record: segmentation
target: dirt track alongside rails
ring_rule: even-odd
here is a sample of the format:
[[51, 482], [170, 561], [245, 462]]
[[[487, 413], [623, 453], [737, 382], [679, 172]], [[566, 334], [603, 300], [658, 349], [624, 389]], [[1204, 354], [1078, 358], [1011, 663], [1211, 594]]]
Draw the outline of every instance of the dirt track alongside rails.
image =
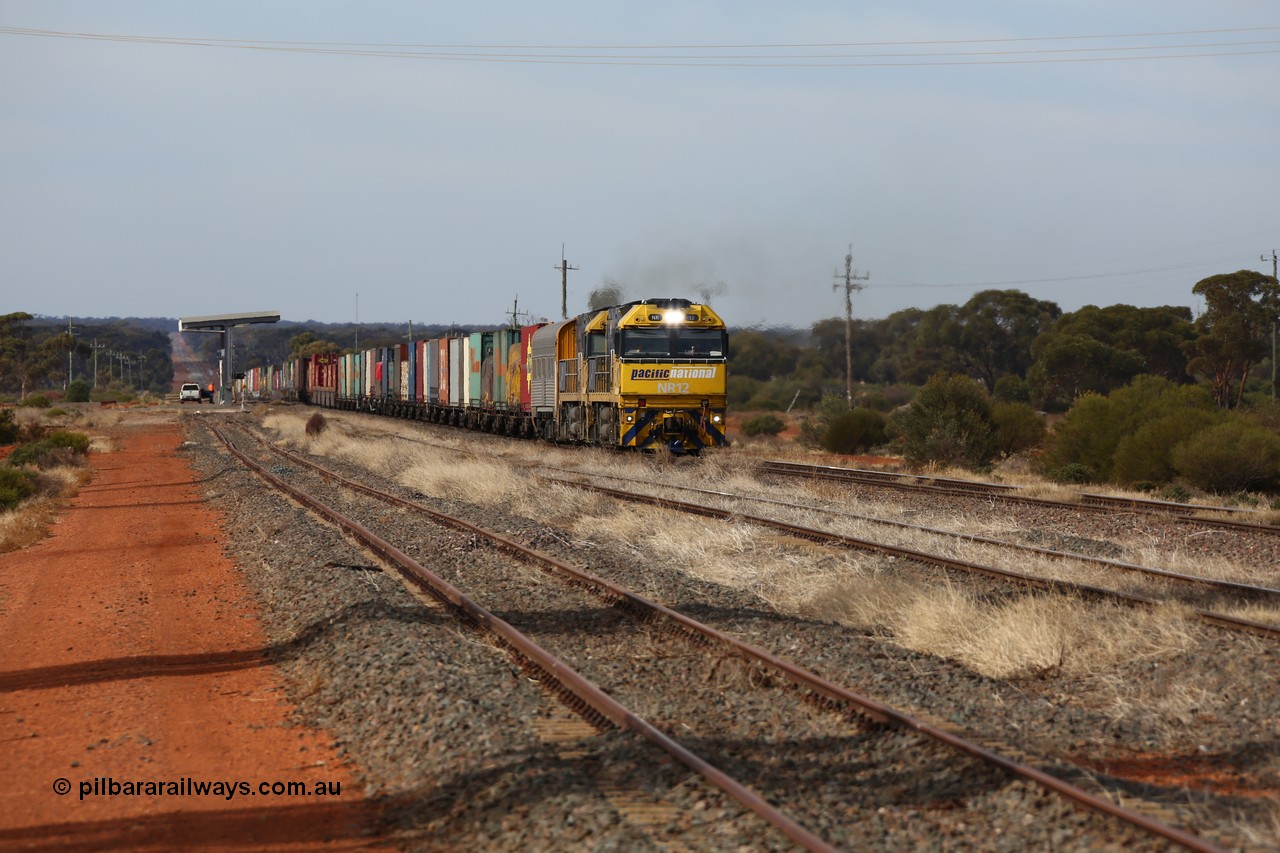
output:
[[[0, 738], [5, 746], [5, 771], [0, 777], [0, 849], [174, 849], [195, 844], [248, 849], [367, 849], [377, 816], [349, 767], [334, 753], [326, 733], [295, 725], [271, 659], [289, 649], [268, 644], [239, 571], [223, 554], [223, 517], [202, 504], [190, 465], [177, 451], [183, 440], [182, 428], [167, 415], [147, 415], [114, 428], [120, 451], [91, 457], [95, 472], [46, 541], [0, 560]], [[271, 784], [303, 782], [307, 794], [273, 794]], [[192, 793], [196, 784], [233, 783], [231, 792]], [[141, 794], [129, 795], [129, 786], [141, 783]]]

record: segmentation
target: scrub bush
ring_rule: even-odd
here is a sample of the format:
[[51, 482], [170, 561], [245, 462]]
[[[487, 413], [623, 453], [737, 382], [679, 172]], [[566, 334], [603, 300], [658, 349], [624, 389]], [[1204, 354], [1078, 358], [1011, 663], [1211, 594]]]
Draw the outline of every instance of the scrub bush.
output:
[[990, 463], [997, 451], [997, 431], [992, 416], [991, 402], [985, 390], [974, 380], [964, 376], [937, 374], [920, 390], [907, 408], [895, 414], [894, 421], [902, 438], [904, 455], [911, 464], [937, 463], [944, 465], [954, 464], [973, 469], [982, 468]]
[[[1199, 418], [1204, 413], [1214, 416], [1218, 412], [1207, 389], [1196, 386], [1178, 386], [1166, 379], [1150, 376], [1139, 376], [1132, 384], [1103, 396], [1092, 392], [1082, 395], [1050, 434], [1040, 464], [1048, 473], [1070, 464], [1081, 464], [1092, 472], [1092, 480], [1111, 481], [1117, 451], [1126, 437], [1136, 434], [1148, 423], [1164, 418]], [[1155, 480], [1150, 471], [1157, 466], [1142, 463], [1141, 442], [1127, 451], [1135, 458], [1126, 463], [1126, 477]]]
[[859, 407], [874, 410], [878, 412], [888, 412], [894, 407], [886, 393], [881, 390], [871, 390], [859, 393], [856, 399]]
[[35, 492], [35, 476], [29, 472], [9, 466], [0, 466], [0, 511], [6, 511], [16, 508], [21, 501]]
[[20, 427], [16, 422], [13, 409], [0, 409], [0, 445], [6, 445], [15, 443], [19, 437]]
[[65, 399], [66, 402], [89, 402], [91, 389], [89, 383], [84, 380], [74, 380], [68, 384]]
[[770, 413], [766, 413], [751, 418], [744, 421], [741, 428], [744, 435], [750, 437], [765, 435], [770, 436], [775, 436], [784, 430], [786, 426], [785, 422], [778, 416]]
[[60, 465], [78, 465], [89, 450], [89, 438], [84, 433], [56, 430], [37, 440], [23, 444], [16, 448], [7, 460], [11, 466], [30, 465], [40, 468], [48, 468]]
[[1046, 433], [1046, 428], [1043, 419], [1028, 403], [1005, 401], [995, 403], [992, 408], [992, 418], [997, 431], [997, 444], [999, 452], [1006, 456], [1036, 447], [1042, 443]]
[[1011, 402], [1030, 403], [1030, 396], [1027, 382], [1022, 378], [1013, 374], [1005, 374], [996, 380], [992, 395], [994, 400], [1002, 402]]
[[1194, 486], [1215, 493], [1229, 493], [1249, 489], [1274, 487], [1280, 484], [1280, 437], [1258, 424], [1242, 417], [1234, 418], [1199, 432], [1176, 446], [1172, 453], [1172, 465], [1179, 474]]
[[1137, 482], [1166, 483], [1172, 480], [1176, 473], [1171, 458], [1172, 451], [1176, 445], [1221, 420], [1221, 414], [1217, 410], [1188, 409], [1149, 421], [1119, 442], [1112, 460], [1112, 481], [1129, 485]]
[[312, 415], [305, 424], [304, 431], [308, 438], [315, 438], [320, 436], [327, 429], [328, 423], [323, 414], [317, 412]]
[[1049, 472], [1050, 478], [1056, 482], [1067, 484], [1085, 484], [1091, 482], [1093, 478], [1092, 473], [1088, 467], [1079, 463], [1068, 463]]
[[822, 446], [831, 424], [836, 418], [850, 411], [847, 399], [844, 395], [826, 394], [814, 407], [811, 415], [802, 419], [800, 426], [800, 442], [813, 447]]
[[830, 420], [826, 433], [822, 440], [822, 445], [826, 450], [837, 453], [855, 453], [885, 443], [887, 436], [886, 430], [887, 420], [883, 414], [869, 408], [857, 408], [839, 414]]

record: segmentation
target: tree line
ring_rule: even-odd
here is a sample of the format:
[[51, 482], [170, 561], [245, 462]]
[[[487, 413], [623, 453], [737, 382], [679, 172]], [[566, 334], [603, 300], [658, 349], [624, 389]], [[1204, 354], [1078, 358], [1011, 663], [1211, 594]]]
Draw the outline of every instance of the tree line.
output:
[[22, 397], [33, 391], [58, 390], [66, 391], [71, 383], [82, 383], [91, 388], [112, 388], [123, 392], [138, 391], [167, 392], [173, 380], [171, 345], [166, 329], [176, 328], [175, 321], [150, 318], [116, 318], [69, 323], [21, 312], [0, 315], [0, 393]]
[[[935, 374], [967, 375], [997, 398], [1024, 401], [1045, 412], [1064, 412], [1084, 393], [1108, 394], [1142, 375], [1158, 376], [1176, 384], [1206, 383], [1221, 409], [1241, 406], [1259, 365], [1270, 361], [1272, 327], [1280, 313], [1280, 290], [1274, 277], [1246, 270], [1204, 278], [1192, 290], [1205, 300], [1205, 311], [1194, 319], [1190, 307], [1089, 306], [1065, 314], [1057, 304], [1014, 290], [986, 290], [961, 305], [940, 305], [930, 309], [909, 308], [877, 320], [854, 320], [852, 381], [881, 389], [867, 393], [892, 395], [893, 386], [922, 386]], [[808, 341], [770, 330], [738, 330], [731, 336], [730, 397], [740, 408], [769, 409], [815, 405], [825, 394], [837, 392], [845, 376], [845, 321], [834, 317], [814, 324]]]

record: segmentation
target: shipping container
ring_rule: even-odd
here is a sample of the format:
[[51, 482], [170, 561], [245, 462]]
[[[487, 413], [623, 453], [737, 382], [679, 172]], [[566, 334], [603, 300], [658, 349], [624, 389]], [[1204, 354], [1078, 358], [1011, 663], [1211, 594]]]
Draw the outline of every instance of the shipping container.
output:
[[449, 346], [448, 339], [442, 338], [436, 340], [437, 360], [437, 402], [442, 405], [449, 405], [451, 394], [449, 386], [450, 371], [449, 366]]
[[424, 399], [431, 403], [440, 403], [440, 348], [438, 338], [426, 341], [424, 360]]
[[416, 402], [421, 402], [423, 398], [423, 376], [422, 372], [423, 366], [424, 341], [419, 340], [411, 342], [410, 355], [410, 398]]
[[521, 406], [523, 411], [532, 412], [533, 343], [533, 339], [536, 332], [547, 324], [543, 323], [536, 325], [524, 327], [522, 331], [522, 352], [521, 357], [523, 369], [523, 374], [521, 392]]
[[467, 373], [467, 389], [468, 395], [466, 405], [470, 407], [479, 407], [483, 405], [486, 397], [483, 380], [485, 359], [491, 359], [493, 350], [493, 332], [477, 332], [470, 335], [467, 340], [469, 350], [466, 357]]
[[491, 358], [492, 364], [491, 369], [486, 373], [485, 380], [487, 384], [486, 392], [489, 399], [489, 405], [494, 408], [503, 410], [508, 409], [507, 379], [509, 351], [513, 345], [519, 346], [519, 330], [502, 329], [493, 332], [493, 350]]
[[410, 399], [409, 391], [412, 375], [409, 344], [400, 344], [396, 346], [397, 369], [397, 382], [395, 386], [395, 392], [399, 399], [404, 400]]
[[448, 377], [448, 405], [457, 407], [462, 406], [465, 398], [465, 380], [464, 359], [467, 340], [460, 338], [448, 338], [447, 342], [448, 352], [448, 363], [446, 368]]

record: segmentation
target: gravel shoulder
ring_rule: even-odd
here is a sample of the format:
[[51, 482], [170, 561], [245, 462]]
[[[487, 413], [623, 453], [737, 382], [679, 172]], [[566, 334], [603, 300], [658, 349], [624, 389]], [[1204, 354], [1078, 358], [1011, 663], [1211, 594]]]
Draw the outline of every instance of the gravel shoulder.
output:
[[[260, 628], [260, 612], [237, 567], [222, 553], [229, 535], [223, 516], [203, 503], [194, 472], [179, 450], [184, 431], [174, 415], [132, 415], [111, 429], [117, 451], [91, 456], [94, 473], [44, 542], [0, 557], [0, 715], [0, 740], [5, 746], [4, 772], [0, 776], [0, 847], [7, 849], [177, 849], [193, 842], [246, 849], [367, 850], [377, 825], [377, 805], [365, 797], [349, 762], [336, 754], [325, 731], [300, 725], [271, 658], [280, 653]], [[276, 796], [258, 784], [301, 782], [312, 795]], [[196, 782], [234, 784], [229, 793], [191, 794]], [[313, 796], [317, 782], [324, 783], [325, 796]], [[65, 796], [55, 791], [63, 782], [71, 788]]]

